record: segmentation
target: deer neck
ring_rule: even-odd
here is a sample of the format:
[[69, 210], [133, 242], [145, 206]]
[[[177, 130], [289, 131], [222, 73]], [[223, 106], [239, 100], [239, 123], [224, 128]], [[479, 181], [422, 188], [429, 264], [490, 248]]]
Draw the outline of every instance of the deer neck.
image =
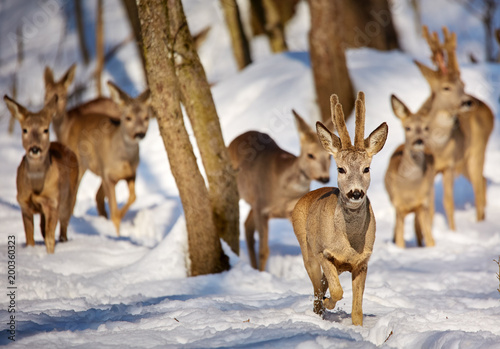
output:
[[112, 144], [114, 145], [114, 151], [118, 158], [125, 158], [129, 159], [138, 155], [139, 149], [138, 142], [129, 138], [126, 134], [125, 128], [120, 127], [118, 131], [113, 136], [113, 140]]
[[287, 159], [286, 173], [283, 177], [285, 181], [285, 185], [287, 189], [294, 196], [298, 195], [302, 196], [304, 194], [309, 191], [312, 179], [308, 175], [305, 170], [300, 157], [293, 156]]
[[423, 151], [417, 151], [413, 150], [410, 146], [405, 145], [402, 158], [398, 170], [398, 174], [403, 177], [409, 180], [413, 180], [417, 179], [422, 178], [424, 173], [426, 169], [425, 154]]
[[339, 197], [340, 205], [340, 214], [345, 225], [345, 231], [350, 244], [357, 252], [362, 252], [365, 240], [366, 228], [368, 224], [369, 214], [368, 205], [369, 201], [366, 197], [358, 207], [354, 208], [350, 207], [347, 197], [341, 193]]
[[42, 159], [36, 160], [30, 159], [26, 156], [26, 170], [27, 178], [34, 192], [38, 193], [42, 192], [44, 186], [45, 178], [51, 163], [50, 153]]

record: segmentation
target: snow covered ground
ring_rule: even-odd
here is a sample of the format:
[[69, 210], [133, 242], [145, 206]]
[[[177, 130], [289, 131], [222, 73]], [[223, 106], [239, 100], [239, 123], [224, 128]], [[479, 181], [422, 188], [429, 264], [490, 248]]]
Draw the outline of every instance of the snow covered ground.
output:
[[[355, 89], [365, 91], [367, 104], [367, 133], [384, 121], [389, 123], [389, 137], [384, 149], [373, 159], [370, 195], [377, 221], [377, 237], [368, 272], [364, 300], [364, 327], [354, 327], [350, 320], [352, 295], [349, 274], [340, 275], [345, 297], [324, 321], [312, 312], [312, 287], [304, 269], [299, 247], [288, 220], [272, 220], [270, 227], [271, 254], [266, 273], [250, 268], [243, 235], [240, 240], [241, 256], [230, 254], [232, 269], [222, 274], [186, 278], [187, 239], [182, 208], [155, 120], [141, 146], [141, 160], [136, 187], [138, 198], [122, 223], [122, 237], [116, 237], [112, 223], [97, 216], [94, 198], [100, 180], [89, 173], [83, 178], [66, 243], [56, 245], [55, 255], [47, 255], [36, 223], [36, 247], [26, 248], [20, 210], [16, 201], [15, 172], [23, 154], [18, 124], [13, 136], [7, 135], [8, 112], [0, 102], [0, 146], [3, 164], [0, 168], [0, 285], [3, 294], [0, 298], [0, 343], [25, 348], [181, 348], [373, 348], [500, 348], [500, 300], [497, 263], [500, 253], [500, 145], [499, 116], [500, 66], [493, 64], [468, 64], [468, 51], [481, 58], [483, 36], [477, 19], [452, 2], [444, 0], [422, 1], [423, 20], [434, 31], [447, 24], [459, 35], [459, 56], [467, 91], [485, 101], [495, 112], [497, 122], [488, 146], [485, 173], [488, 180], [486, 222], [476, 223], [471, 184], [458, 178], [455, 189], [457, 232], [449, 231], [443, 215], [441, 179], [436, 180], [436, 214], [433, 228], [436, 248], [416, 248], [411, 216], [405, 221], [407, 249], [399, 249], [391, 242], [395, 213], [382, 184], [391, 151], [404, 140], [401, 125], [390, 109], [389, 96], [394, 92], [414, 111], [429, 94], [428, 86], [412, 62], [415, 57], [428, 62], [426, 44], [415, 34], [412, 14], [405, 0], [395, 1], [395, 18], [407, 53], [361, 49], [348, 51], [348, 62]], [[284, 148], [298, 154], [298, 138], [290, 111], [292, 107], [312, 123], [318, 118], [307, 48], [308, 15], [306, 2], [300, 2], [298, 15], [287, 29], [293, 52], [271, 56], [263, 39], [254, 40], [255, 63], [239, 74], [235, 70], [218, 0], [185, 0], [185, 6], [193, 33], [210, 24], [214, 27], [200, 52], [210, 80], [217, 83], [213, 91], [226, 143], [249, 128], [267, 132]], [[69, 0], [0, 2], [0, 83], [2, 95], [9, 92], [14, 71], [18, 71], [18, 100], [32, 109], [40, 108], [43, 97], [43, 65], [52, 64], [58, 77], [78, 56], [74, 18], [65, 23], [62, 3], [69, 14], [73, 11]], [[130, 43], [108, 64], [105, 79], [112, 79], [133, 95], [142, 91], [144, 84], [135, 48]], [[11, 342], [8, 337], [7, 241], [12, 234], [16, 240], [16, 342]], [[130, 34], [119, 1], [105, 1], [106, 41], [110, 48]], [[16, 47], [11, 39], [19, 22], [33, 28], [25, 43], [25, 60], [19, 68], [16, 63]], [[79, 65], [76, 82], [86, 82], [93, 69]], [[125, 184], [118, 189], [118, 200], [123, 203], [128, 195]], [[241, 202], [241, 221], [245, 219], [249, 206]], [[336, 185], [336, 172], [332, 164], [330, 185]], [[92, 14], [94, 3], [85, 1], [85, 11]], [[354, 130], [352, 119], [347, 128]]]

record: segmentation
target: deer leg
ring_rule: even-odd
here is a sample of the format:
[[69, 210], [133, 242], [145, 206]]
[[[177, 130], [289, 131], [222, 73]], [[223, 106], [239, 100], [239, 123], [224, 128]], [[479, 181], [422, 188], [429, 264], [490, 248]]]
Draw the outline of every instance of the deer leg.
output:
[[111, 220], [115, 226], [118, 237], [120, 234], [120, 214], [117, 205], [115, 190], [116, 183], [104, 178], [102, 183], [106, 197], [108, 198], [109, 207], [110, 211], [110, 216]]
[[120, 210], [120, 219], [124, 219], [123, 218], [130, 207], [135, 201], [136, 200], [135, 185], [135, 178], [132, 178], [127, 180], [128, 187], [129, 191], [129, 198], [127, 202]]
[[44, 239], [45, 241], [46, 229], [46, 221], [44, 213], [42, 212], [40, 215], [40, 227], [42, 236]]
[[245, 230], [245, 234], [248, 252], [251, 265], [254, 269], [257, 269], [257, 263], [255, 251], [255, 239], [254, 235], [255, 231], [255, 227], [254, 214], [253, 209], [251, 209], [246, 220], [244, 224]]
[[415, 220], [419, 222], [420, 226], [422, 227], [423, 235], [423, 236], [425, 240], [425, 244], [428, 248], [429, 247], [435, 246], [435, 242], [433, 237], [432, 234], [432, 225], [430, 221], [428, 212], [428, 208], [419, 208], [421, 209], [417, 210]]
[[102, 182], [96, 194], [96, 201], [98, 213], [101, 216], [105, 216], [103, 217], [108, 218], [108, 215], [106, 211], [105, 204], [105, 195], [104, 190]]
[[315, 259], [313, 254], [309, 245], [306, 241], [307, 246], [303, 246], [303, 259], [306, 270], [311, 281], [313, 285], [314, 293], [314, 305], [313, 310], [316, 314], [321, 315], [324, 313], [324, 307], [323, 300], [326, 290], [328, 286], [327, 280], [322, 272], [319, 262]]
[[396, 210], [396, 219], [394, 233], [394, 242], [397, 246], [401, 248], [405, 248], [404, 231], [404, 220], [405, 214], [400, 210]]
[[423, 246], [423, 242], [422, 227], [420, 223], [421, 223], [418, 216], [419, 212], [418, 209], [415, 213], [414, 223], [414, 227], [418, 246], [421, 247]]
[[267, 262], [269, 255], [268, 231], [268, 218], [269, 217], [265, 216], [261, 218], [257, 228], [259, 233], [259, 271], [265, 271]]
[[481, 154], [476, 154], [476, 156], [470, 156], [467, 163], [467, 168], [468, 176], [472, 185], [474, 193], [475, 199], [477, 221], [481, 221], [485, 219], [486, 193], [486, 180], [483, 175], [484, 159], [484, 150]]
[[45, 218], [45, 242], [47, 253], [52, 254], [54, 253], [55, 245], [55, 231], [58, 219], [58, 212], [57, 208], [55, 208], [47, 204], [42, 204], [42, 211]]
[[33, 214], [30, 213], [23, 210], [22, 213], [23, 223], [25, 231], [26, 241], [27, 246], [33, 246], [35, 245], [34, 236], [34, 223]]
[[359, 268], [354, 269], [352, 273], [352, 286], [353, 290], [352, 313], [352, 323], [355, 325], [363, 326], [363, 319], [362, 304], [364, 291], [367, 272], [367, 265], [364, 265]]
[[319, 256], [320, 260], [320, 264], [322, 268], [330, 290], [330, 298], [326, 298], [323, 300], [324, 306], [328, 309], [333, 309], [338, 301], [343, 298], [343, 290], [340, 283], [337, 269], [332, 262], [320, 254]]
[[443, 172], [443, 183], [444, 199], [443, 197], [445, 211], [449, 226], [451, 230], [455, 230], [454, 211], [454, 195], [453, 188], [454, 176], [453, 169], [449, 168]]

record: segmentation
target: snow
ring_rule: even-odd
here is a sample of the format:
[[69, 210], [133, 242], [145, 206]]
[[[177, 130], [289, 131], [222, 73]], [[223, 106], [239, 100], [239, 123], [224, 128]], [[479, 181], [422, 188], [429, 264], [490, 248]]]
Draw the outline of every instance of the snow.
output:
[[[371, 131], [385, 120], [389, 125], [389, 138], [383, 150], [373, 159], [370, 196], [377, 222], [377, 236], [367, 278], [363, 305], [364, 327], [354, 327], [350, 321], [352, 290], [349, 273], [340, 275], [345, 297], [324, 320], [312, 312], [312, 287], [303, 266], [301, 252], [288, 220], [272, 220], [270, 226], [270, 257], [266, 273], [250, 268], [243, 233], [240, 238], [241, 256], [233, 255], [224, 244], [232, 266], [229, 272], [190, 278], [186, 276], [187, 236], [181, 205], [155, 119], [141, 145], [141, 162], [136, 185], [137, 199], [124, 219], [120, 238], [116, 236], [112, 223], [97, 215], [94, 199], [100, 180], [87, 172], [81, 184], [66, 243], [56, 245], [55, 255], [47, 255], [39, 229], [35, 224], [36, 247], [26, 247], [21, 215], [16, 199], [15, 172], [23, 154], [18, 124], [12, 137], [6, 134], [10, 115], [0, 102], [0, 147], [3, 161], [0, 170], [0, 250], [7, 251], [8, 235], [16, 238], [16, 342], [8, 340], [7, 253], [0, 253], [0, 277], [2, 281], [0, 343], [25, 348], [164, 348], [289, 348], [500, 348], [500, 296], [496, 262], [500, 254], [500, 180], [500, 143], [498, 94], [500, 81], [500, 67], [496, 64], [469, 64], [466, 55], [472, 50], [481, 59], [483, 34], [479, 21], [458, 5], [447, 0], [422, 0], [422, 19], [434, 31], [447, 24], [458, 33], [458, 54], [467, 91], [484, 100], [495, 112], [496, 124], [487, 149], [485, 175], [488, 180], [486, 222], [476, 222], [472, 188], [463, 178], [456, 180], [455, 193], [457, 232], [449, 231], [444, 215], [440, 177], [436, 181], [436, 212], [433, 231], [437, 246], [430, 248], [416, 248], [412, 217], [407, 218], [405, 225], [407, 249], [399, 249], [391, 242], [395, 213], [383, 186], [383, 177], [392, 151], [404, 140], [401, 125], [390, 109], [389, 96], [394, 93], [415, 111], [430, 92], [412, 59], [429, 62], [427, 46], [414, 32], [413, 14], [406, 1], [400, 0], [394, 2], [396, 23], [406, 52], [378, 52], [367, 48], [347, 51], [347, 60], [355, 88], [366, 92], [367, 110], [366, 130]], [[210, 24], [213, 28], [200, 51], [210, 81], [215, 82], [213, 92], [226, 144], [245, 130], [256, 129], [270, 134], [282, 148], [297, 154], [300, 146], [290, 109], [295, 109], [312, 125], [318, 118], [307, 46], [308, 17], [307, 4], [301, 1], [298, 14], [286, 31], [293, 37], [293, 52], [271, 56], [263, 39], [253, 40], [255, 63], [240, 73], [236, 72], [218, 0], [185, 0], [185, 6], [193, 33]], [[46, 64], [52, 65], [58, 78], [79, 56], [71, 1], [53, 0], [42, 2], [0, 2], [0, 87], [9, 95], [13, 73], [18, 73], [18, 100], [30, 108], [40, 108], [43, 98], [43, 69]], [[132, 95], [142, 92], [144, 83], [135, 47], [128, 43], [107, 66], [104, 79], [112, 79]], [[130, 32], [118, 0], [105, 2], [106, 44], [108, 48], [124, 40]], [[9, 38], [19, 23], [31, 23], [36, 29], [25, 42], [25, 59], [19, 67], [16, 62], [16, 46]], [[78, 64], [77, 83], [86, 83], [93, 70]], [[122, 204], [128, 195], [125, 185], [119, 185], [117, 195]], [[92, 26], [93, 2], [83, 2]], [[247, 217], [248, 205], [241, 201], [241, 223]], [[330, 185], [336, 185], [336, 172], [332, 164]], [[351, 132], [355, 127], [352, 118], [346, 123]], [[91, 88], [83, 99], [95, 97]], [[46, 4], [59, 5], [47, 11]], [[243, 9], [246, 1], [237, 1]]]

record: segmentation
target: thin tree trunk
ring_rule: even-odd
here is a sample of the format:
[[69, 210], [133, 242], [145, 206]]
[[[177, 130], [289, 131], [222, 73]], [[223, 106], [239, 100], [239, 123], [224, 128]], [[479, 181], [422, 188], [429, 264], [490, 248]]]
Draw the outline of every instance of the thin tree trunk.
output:
[[80, 49], [85, 66], [89, 64], [89, 55], [88, 50], [86, 44], [85, 37], [84, 22], [83, 15], [82, 4], [81, 0], [75, 0], [75, 13], [77, 29], [78, 36]]
[[98, 96], [102, 96], [102, 89], [101, 80], [102, 72], [104, 64], [104, 32], [103, 9], [103, 0], [97, 0], [96, 33], [96, 64], [95, 79], [97, 90]]
[[354, 94], [352, 85], [347, 68], [343, 42], [342, 27], [342, 14], [340, 11], [340, 0], [309, 0], [311, 15], [311, 29], [309, 34], [310, 54], [318, 105], [320, 109], [322, 121], [326, 123], [330, 124], [331, 120], [329, 98], [331, 94], [337, 94], [347, 116], [352, 112], [354, 104]]
[[203, 179], [198, 168], [189, 137], [185, 128], [180, 103], [180, 92], [173, 62], [175, 56], [172, 51], [173, 39], [169, 34], [169, 8], [166, 0], [138, 0], [138, 10], [141, 26], [148, 79], [152, 95], [152, 106], [156, 110], [160, 131], [169, 160], [171, 170], [179, 190], [186, 220], [190, 260], [190, 272], [191, 276], [220, 272], [229, 269], [228, 258], [224, 253], [214, 224], [209, 196]]
[[126, 10], [129, 21], [134, 34], [135, 39], [141, 60], [144, 71], [144, 75], [147, 80], [147, 78], [143, 46], [143, 43], [139, 18], [138, 13], [136, 0], [121, 0]]
[[231, 38], [233, 51], [239, 70], [243, 69], [252, 62], [250, 53], [250, 49], [248, 41], [243, 28], [238, 7], [236, 0], [220, 0], [223, 10], [226, 22]]
[[287, 46], [285, 38], [284, 25], [281, 19], [278, 7], [274, 1], [275, 0], [262, 0], [265, 12], [266, 22], [265, 30], [269, 38], [272, 52], [277, 53], [282, 52], [287, 50]]
[[207, 176], [214, 220], [219, 236], [225, 240], [235, 253], [239, 253], [239, 208], [238, 204], [239, 198], [235, 176], [223, 138], [216, 109], [205, 73], [195, 48], [186, 20], [182, 5], [181, 0], [167, 0], [169, 10], [170, 28], [170, 35], [175, 38], [173, 46], [176, 57], [175, 64], [181, 92], [181, 99], [191, 123]]

